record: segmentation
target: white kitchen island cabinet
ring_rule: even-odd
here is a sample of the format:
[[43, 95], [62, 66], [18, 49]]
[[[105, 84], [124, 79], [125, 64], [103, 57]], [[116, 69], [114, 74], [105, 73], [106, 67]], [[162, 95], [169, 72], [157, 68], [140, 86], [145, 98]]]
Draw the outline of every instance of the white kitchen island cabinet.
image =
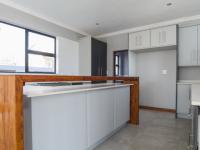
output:
[[[57, 150], [55, 149], [64, 150], [83, 150], [92, 149], [104, 140], [110, 135], [129, 121], [130, 117], [130, 85], [122, 84], [108, 84], [104, 83], [106, 84], [87, 86], [76, 86], [80, 88], [72, 88], [71, 90], [67, 90], [67, 88], [62, 91], [49, 89], [51, 93], [49, 94], [43, 91], [38, 89], [39, 93], [35, 92], [28, 92], [29, 98], [25, 98], [25, 144], [26, 150]], [[43, 96], [42, 93], [46, 93]]]
[[130, 116], [130, 94], [129, 87], [125, 87], [127, 88], [119, 88], [115, 90], [116, 94], [115, 95], [115, 107], [116, 105], [115, 112], [115, 121], [114, 128], [117, 129], [123, 125], [123, 124], [129, 120]]
[[114, 108], [115, 103], [114, 98], [114, 90], [112, 89], [110, 89], [108, 90], [93, 91], [93, 92], [87, 94], [88, 114], [87, 112], [88, 120], [88, 141], [89, 147], [92, 146], [94, 146], [99, 141], [105, 137], [114, 130]]
[[130, 88], [128, 87], [122, 87], [124, 88], [119, 88], [102, 90], [94, 91], [87, 94], [87, 103], [88, 131], [88, 141], [89, 147], [94, 147], [106, 137], [115, 130], [119, 128], [129, 121], [130, 117]]
[[[27, 142], [24, 143], [33, 143], [30, 145], [26, 145], [25, 148], [27, 150], [82, 150], [87, 148], [87, 144], [86, 121], [86, 95], [83, 93], [75, 93], [73, 94], [66, 94], [54, 95], [39, 97], [32, 98], [29, 102], [31, 102], [31, 109], [27, 110], [25, 106], [25, 111], [31, 111], [31, 116], [29, 116], [25, 113], [25, 135]], [[27, 125], [28, 118], [31, 118], [31, 123], [28, 123], [29, 125], [31, 124], [32, 129]], [[31, 130], [32, 136], [26, 134], [28, 130]]]

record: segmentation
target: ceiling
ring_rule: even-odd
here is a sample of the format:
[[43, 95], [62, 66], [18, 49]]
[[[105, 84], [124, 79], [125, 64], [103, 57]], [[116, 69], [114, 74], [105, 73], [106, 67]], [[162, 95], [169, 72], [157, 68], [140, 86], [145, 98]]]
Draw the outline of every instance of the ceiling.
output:
[[[58, 22], [67, 27], [70, 27], [79, 31], [85, 32], [94, 36], [117, 31], [135, 27], [142, 26], [159, 22], [164, 21], [170, 20], [182, 17], [191, 16], [195, 15], [200, 14], [200, 0], [8, 0], [11, 2], [31, 12], [36, 13], [47, 18], [49, 18], [56, 23]], [[172, 3], [172, 6], [166, 6], [167, 3]], [[97, 22], [100, 25], [96, 25]]]

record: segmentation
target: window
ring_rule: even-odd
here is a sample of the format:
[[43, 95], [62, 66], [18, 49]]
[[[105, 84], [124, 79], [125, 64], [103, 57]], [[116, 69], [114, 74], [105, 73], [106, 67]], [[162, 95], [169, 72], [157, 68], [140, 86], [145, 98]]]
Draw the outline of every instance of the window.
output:
[[19, 72], [44, 73], [55, 73], [56, 71], [56, 39], [55, 37], [44, 34], [27, 29], [8, 24], [6, 23], [0, 22], [0, 72]]
[[27, 53], [28, 63], [27, 72], [44, 72], [48, 73], [55, 72], [55, 38], [50, 36], [44, 35], [31, 31], [27, 31], [28, 36]]
[[0, 68], [1, 72], [25, 72], [25, 30], [20, 28], [9, 25], [2, 23], [0, 23]]

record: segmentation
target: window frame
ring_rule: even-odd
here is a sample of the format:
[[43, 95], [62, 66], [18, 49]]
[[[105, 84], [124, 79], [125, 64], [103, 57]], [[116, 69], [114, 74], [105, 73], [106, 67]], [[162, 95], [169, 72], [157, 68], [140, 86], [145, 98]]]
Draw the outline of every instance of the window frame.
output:
[[[57, 37], [48, 34], [33, 30], [17, 25], [11, 23], [5, 22], [0, 20], [0, 23], [6, 24], [8, 25], [22, 29], [26, 30], [25, 31], [25, 44], [24, 42], [25, 46], [25, 72], [12, 72], [15, 73], [25, 73], [42, 74], [56, 74], [57, 66], [56, 67], [57, 63], [57, 50], [56, 50], [57, 48], [56, 43], [57, 45], [56, 38]], [[53, 38], [54, 40], [54, 55], [53, 53], [43, 52], [31, 50], [28, 49], [29, 35], [27, 34], [31, 32], [32, 33], [34, 33], [48, 37]], [[29, 71], [29, 66], [28, 64], [29, 60], [28, 56], [29, 54], [33, 54], [41, 56], [46, 56], [54, 58], [54, 70], [53, 72], [33, 71]], [[5, 72], [0, 72], [3, 73]]]
[[[39, 73], [52, 74], [56, 74], [56, 37], [43, 33], [36, 31], [28, 29], [26, 29], [25, 36], [26, 34], [25, 38], [26, 36], [25, 45], [25, 71], [27, 73]], [[52, 53], [38, 51], [29, 49], [29, 33], [33, 33], [44, 36], [49, 37], [54, 39], [54, 54]], [[42, 56], [46, 56], [54, 58], [54, 71], [52, 72], [31, 71], [29, 69], [30, 66], [28, 65], [29, 63], [29, 54], [32, 54]]]

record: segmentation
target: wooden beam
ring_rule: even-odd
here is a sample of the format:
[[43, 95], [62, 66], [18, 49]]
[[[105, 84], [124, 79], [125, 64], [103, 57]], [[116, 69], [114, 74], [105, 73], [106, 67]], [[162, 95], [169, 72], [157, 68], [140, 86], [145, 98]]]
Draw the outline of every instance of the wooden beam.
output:
[[144, 106], [140, 106], [141, 109], [153, 110], [154, 111], [165, 112], [176, 113], [176, 110], [174, 109], [162, 108], [154, 107]]
[[125, 83], [133, 84], [130, 89], [130, 99], [131, 103], [130, 108], [130, 123], [135, 124], [139, 124], [139, 77], [113, 77], [91, 76], [71, 76], [49, 75], [0, 75], [0, 150], [24, 150], [24, 140], [23, 109], [23, 87], [26, 82], [39, 82], [62, 81], [97, 81], [104, 80], [121, 80]]
[[0, 132], [1, 130], [0, 139], [0, 149], [3, 150], [23, 150], [23, 105], [22, 107], [23, 101], [23, 85], [20, 85], [20, 82], [16, 82], [16, 77], [14, 76], [0, 76]]

